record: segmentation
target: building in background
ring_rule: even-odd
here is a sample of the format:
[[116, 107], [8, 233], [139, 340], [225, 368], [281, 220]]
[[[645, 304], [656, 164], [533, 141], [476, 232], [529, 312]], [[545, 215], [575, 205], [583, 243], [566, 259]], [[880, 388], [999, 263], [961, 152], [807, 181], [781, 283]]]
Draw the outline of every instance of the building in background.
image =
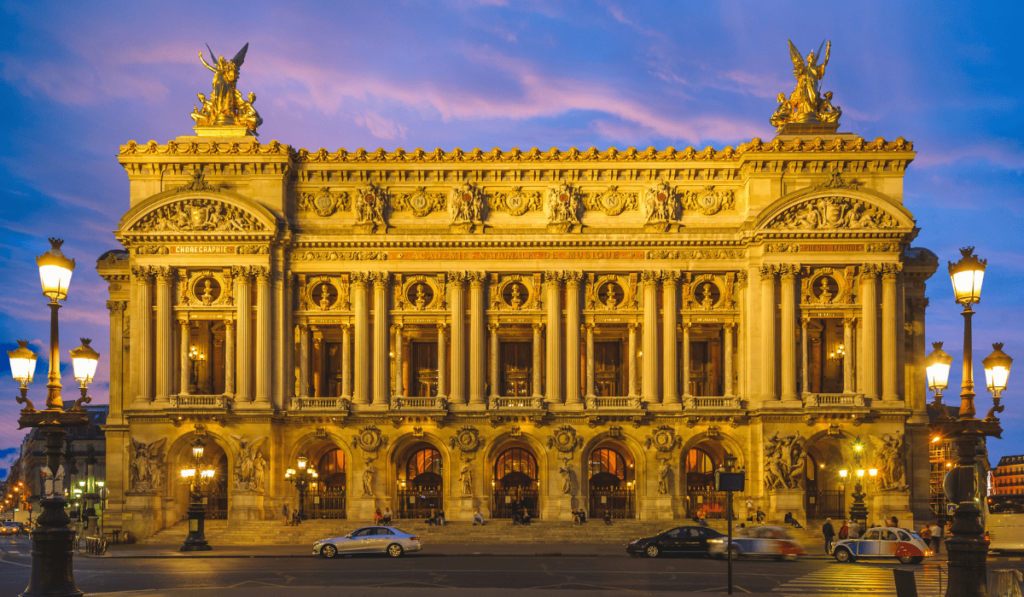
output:
[[915, 155], [911, 142], [838, 133], [838, 111], [804, 94], [782, 103], [772, 121], [781, 128], [777, 137], [724, 148], [444, 151], [298, 149], [275, 141], [263, 144], [248, 134], [261, 122], [250, 105], [212, 100], [194, 115], [197, 133], [161, 144], [128, 142], [118, 153], [131, 185], [115, 237], [125, 248], [101, 255], [96, 269], [109, 284], [111, 409], [106, 428], [110, 500], [106, 525], [142, 538], [183, 518], [188, 504], [188, 488], [177, 482], [198, 437], [206, 442], [205, 460], [217, 470], [206, 499], [208, 515], [240, 521], [272, 517], [299, 499], [285, 475], [302, 456], [320, 475], [306, 502], [316, 515], [368, 520], [375, 509], [390, 506], [399, 518], [423, 517], [440, 508], [453, 520], [468, 520], [476, 506], [494, 518], [524, 507], [541, 520], [569, 520], [573, 507], [626, 519], [668, 520], [725, 514], [712, 475], [730, 452], [748, 472], [746, 496], [778, 522], [789, 511], [802, 521], [845, 517], [853, 489], [838, 472], [858, 466], [881, 471], [867, 489], [873, 519], [930, 517], [929, 429], [925, 400], [925, 284], [939, 264], [933, 252], [910, 246], [919, 229], [903, 202], [904, 175]]
[[1024, 455], [1003, 456], [996, 467], [992, 472], [992, 495], [1017, 495], [1024, 494]]

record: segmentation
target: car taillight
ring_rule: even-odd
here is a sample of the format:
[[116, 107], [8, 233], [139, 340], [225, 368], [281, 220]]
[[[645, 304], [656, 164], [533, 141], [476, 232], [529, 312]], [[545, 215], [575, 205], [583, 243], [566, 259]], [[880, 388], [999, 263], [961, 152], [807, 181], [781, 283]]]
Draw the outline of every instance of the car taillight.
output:
[[417, 536], [413, 536], [409, 538], [411, 539], [409, 540], [414, 541], [419, 541], [419, 537]]
[[990, 534], [987, 530], [984, 534], [984, 537], [985, 541], [989, 541], [990, 543]]

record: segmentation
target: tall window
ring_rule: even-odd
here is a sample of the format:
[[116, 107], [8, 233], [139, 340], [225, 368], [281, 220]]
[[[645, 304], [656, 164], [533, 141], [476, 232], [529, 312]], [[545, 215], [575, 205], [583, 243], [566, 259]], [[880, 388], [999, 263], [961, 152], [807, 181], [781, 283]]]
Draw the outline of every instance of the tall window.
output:
[[321, 457], [316, 469], [321, 483], [325, 486], [330, 487], [344, 486], [346, 483], [345, 472], [346, 474], [346, 466], [344, 452], [339, 449], [332, 449]]
[[622, 396], [621, 379], [621, 347], [619, 342], [599, 342], [594, 344], [595, 372], [595, 390], [598, 396]]
[[528, 450], [521, 448], [512, 448], [503, 452], [496, 461], [495, 468], [495, 479], [500, 480], [513, 473], [520, 473], [532, 480], [536, 480], [537, 476], [537, 464], [536, 460]]
[[589, 462], [590, 475], [592, 478], [598, 475], [607, 474], [615, 477], [621, 480], [631, 480], [632, 475], [625, 458], [618, 452], [609, 448], [602, 448], [592, 452]]
[[501, 345], [503, 369], [503, 380], [502, 395], [512, 397], [530, 396], [532, 392], [531, 384], [532, 358], [532, 343], [522, 342], [506, 342]]
[[438, 346], [436, 342], [412, 342], [412, 367], [413, 381], [411, 390], [414, 396], [425, 397], [436, 396], [438, 379], [438, 356], [437, 352]]
[[702, 488], [713, 484], [713, 475], [715, 468], [714, 462], [710, 455], [704, 450], [700, 448], [692, 448], [687, 454], [686, 460], [687, 482], [687, 487], [698, 488]]

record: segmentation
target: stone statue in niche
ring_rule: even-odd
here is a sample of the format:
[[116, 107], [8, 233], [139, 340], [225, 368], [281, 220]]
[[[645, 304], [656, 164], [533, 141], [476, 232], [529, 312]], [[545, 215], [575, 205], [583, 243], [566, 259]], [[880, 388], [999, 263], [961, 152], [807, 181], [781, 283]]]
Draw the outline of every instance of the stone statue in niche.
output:
[[705, 310], [712, 310], [714, 305], [713, 294], [713, 288], [711, 283], [706, 283], [701, 287], [702, 296], [701, 307]]
[[820, 287], [821, 292], [819, 298], [819, 302], [823, 304], [831, 304], [833, 297], [833, 295], [829, 288], [829, 279], [826, 277], [822, 277]]
[[426, 301], [424, 288], [425, 288], [423, 283], [418, 283], [416, 287], [416, 298], [414, 302], [416, 309], [422, 310], [426, 305]]
[[321, 310], [328, 310], [331, 304], [330, 294], [328, 286], [326, 284], [321, 287], [321, 297], [319, 303]]
[[518, 283], [513, 283], [511, 289], [511, 298], [510, 303], [513, 309], [519, 309], [522, 302]]
[[211, 280], [208, 279], [204, 281], [204, 289], [203, 293], [200, 297], [204, 306], [208, 306], [212, 304], [214, 298], [212, 292], [212, 285]]

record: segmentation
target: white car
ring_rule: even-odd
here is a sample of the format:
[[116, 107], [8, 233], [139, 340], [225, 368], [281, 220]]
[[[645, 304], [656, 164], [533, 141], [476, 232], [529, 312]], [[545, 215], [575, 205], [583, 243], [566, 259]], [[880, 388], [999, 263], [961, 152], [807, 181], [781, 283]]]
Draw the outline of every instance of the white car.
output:
[[833, 553], [836, 560], [842, 563], [853, 562], [861, 558], [887, 558], [894, 557], [904, 564], [919, 564], [926, 558], [935, 554], [920, 536], [912, 530], [897, 528], [875, 527], [866, 531], [861, 538], [842, 540], [834, 544]]
[[398, 557], [408, 552], [420, 551], [422, 547], [419, 537], [404, 532], [392, 527], [378, 526], [360, 528], [342, 537], [323, 539], [315, 543], [313, 547], [313, 554], [328, 558], [332, 558], [339, 554], [376, 553], [385, 553], [392, 557]]

